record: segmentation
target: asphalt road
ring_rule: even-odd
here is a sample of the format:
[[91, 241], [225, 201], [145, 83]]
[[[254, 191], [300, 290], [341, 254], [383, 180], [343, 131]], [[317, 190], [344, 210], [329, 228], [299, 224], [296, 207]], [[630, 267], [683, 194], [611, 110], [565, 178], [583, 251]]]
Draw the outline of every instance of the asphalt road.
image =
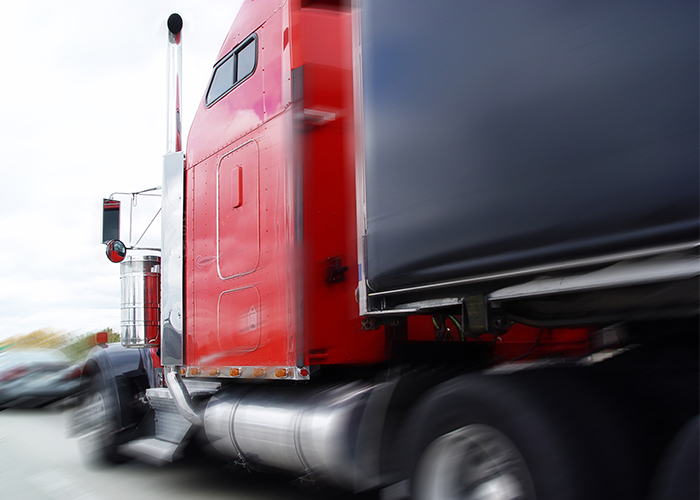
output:
[[377, 494], [355, 496], [343, 491], [304, 485], [276, 476], [249, 473], [239, 468], [226, 468], [220, 462], [192, 455], [174, 464], [158, 467], [132, 462], [123, 465], [97, 468], [84, 462], [75, 440], [66, 437], [71, 410], [53, 409], [0, 411], [0, 499], [60, 500], [136, 500], [140, 499], [157, 500], [161, 499], [174, 500], [186, 499], [227, 500], [377, 500]]

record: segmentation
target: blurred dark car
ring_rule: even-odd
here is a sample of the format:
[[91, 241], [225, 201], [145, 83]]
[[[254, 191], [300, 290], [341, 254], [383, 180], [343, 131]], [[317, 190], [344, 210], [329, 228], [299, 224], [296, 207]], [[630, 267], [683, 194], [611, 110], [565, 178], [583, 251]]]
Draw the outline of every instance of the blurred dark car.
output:
[[80, 366], [71, 362], [68, 357], [58, 350], [48, 349], [35, 349], [27, 350], [11, 349], [0, 353], [0, 409], [13, 407], [24, 408], [41, 407], [63, 399], [76, 394], [79, 390], [81, 370]]

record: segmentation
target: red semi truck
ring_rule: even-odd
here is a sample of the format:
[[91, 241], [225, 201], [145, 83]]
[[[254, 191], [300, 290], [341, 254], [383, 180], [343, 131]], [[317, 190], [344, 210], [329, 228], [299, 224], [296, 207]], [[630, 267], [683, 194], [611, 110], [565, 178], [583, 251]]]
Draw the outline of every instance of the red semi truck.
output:
[[87, 454], [114, 462], [134, 457], [162, 464], [176, 459], [193, 438], [243, 467], [288, 473], [357, 492], [379, 490], [384, 499], [543, 499], [698, 498], [698, 7], [696, 2], [466, 2], [403, 0], [246, 0], [226, 37], [189, 134], [185, 152], [181, 151], [179, 89], [181, 17], [169, 18], [169, 136], [162, 187], [162, 247], [159, 255], [130, 256], [118, 237], [114, 200], [105, 201], [105, 239], [110, 260], [121, 261], [122, 343], [96, 346], [86, 364], [76, 426]]

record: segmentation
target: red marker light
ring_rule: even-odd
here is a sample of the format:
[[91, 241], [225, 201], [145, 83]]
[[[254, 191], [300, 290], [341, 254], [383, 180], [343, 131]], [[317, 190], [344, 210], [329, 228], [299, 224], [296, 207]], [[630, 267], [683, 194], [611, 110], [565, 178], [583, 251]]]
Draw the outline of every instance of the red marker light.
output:
[[99, 344], [99, 345], [108, 343], [108, 334], [106, 331], [102, 331], [95, 334], [94, 337], [95, 344]]

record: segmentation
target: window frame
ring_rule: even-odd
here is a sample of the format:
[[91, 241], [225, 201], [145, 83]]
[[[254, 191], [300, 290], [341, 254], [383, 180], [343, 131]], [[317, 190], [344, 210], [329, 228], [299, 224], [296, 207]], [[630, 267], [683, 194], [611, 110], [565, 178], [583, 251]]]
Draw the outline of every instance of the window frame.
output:
[[[207, 108], [210, 108], [242, 83], [251, 77], [256, 72], [258, 63], [258, 38], [257, 33], [253, 33], [220, 59], [215, 65], [209, 82], [205, 96], [205, 104]], [[214, 99], [210, 100], [210, 94], [215, 77], [219, 68], [229, 61], [231, 58], [235, 59], [233, 63], [234, 81], [232, 85]], [[238, 65], [238, 54], [251, 45], [255, 45], [254, 61], [252, 69], [243, 79], [237, 79]]]

